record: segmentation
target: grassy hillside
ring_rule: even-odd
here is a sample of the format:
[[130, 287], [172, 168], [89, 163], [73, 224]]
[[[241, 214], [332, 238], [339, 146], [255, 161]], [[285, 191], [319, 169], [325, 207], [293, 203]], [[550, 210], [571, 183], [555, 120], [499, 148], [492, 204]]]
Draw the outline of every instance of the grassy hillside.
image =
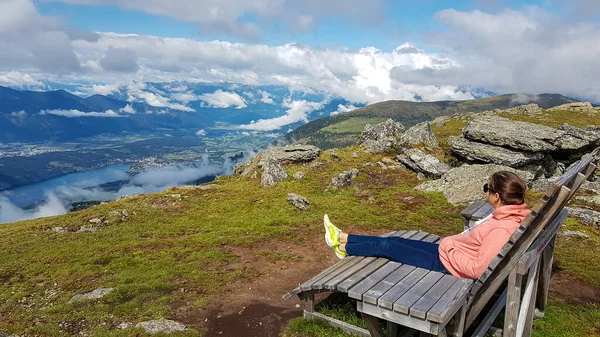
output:
[[[295, 308], [296, 298], [283, 303], [280, 296], [338, 260], [323, 241], [322, 216], [327, 212], [335, 224], [348, 231], [380, 235], [391, 230], [418, 229], [444, 236], [462, 231], [463, 221], [458, 214], [462, 208], [449, 204], [441, 193], [425, 193], [412, 190], [419, 182], [415, 174], [404, 170], [383, 170], [378, 166], [363, 167], [363, 163], [380, 161], [383, 155], [364, 154], [356, 146], [337, 150], [338, 158], [325, 151], [318, 160], [326, 166], [285, 165], [288, 175], [302, 170], [307, 176], [302, 180], [289, 179], [272, 188], [259, 188], [259, 178], [222, 177], [203, 187], [177, 188], [161, 193], [120, 200], [62, 216], [4, 225], [0, 226], [0, 337], [3, 332], [29, 336], [141, 336], [145, 333], [134, 325], [145, 320], [165, 318], [185, 323], [191, 330], [169, 336], [229, 335], [234, 331], [256, 336], [268, 329], [280, 329], [286, 318], [301, 317], [301, 309]], [[585, 231], [591, 238], [586, 241], [562, 237], [557, 240], [554, 276], [546, 318], [535, 320], [534, 336], [595, 336], [600, 330], [600, 286], [600, 229], [588, 227], [569, 217], [565, 229]], [[297, 318], [283, 332], [283, 336], [349, 336], [322, 323]], [[347, 303], [325, 302], [318, 310], [362, 325]], [[349, 188], [329, 189], [333, 175], [354, 167], [362, 171]], [[548, 115], [544, 123], [556, 123], [569, 113], [574, 125], [590, 123], [589, 117], [572, 110]], [[115, 289], [102, 299], [68, 303], [74, 295], [85, 293], [100, 287]], [[297, 193], [309, 199], [312, 204], [307, 211], [300, 211], [287, 202], [287, 193]], [[437, 135], [460, 133], [460, 122], [451, 120], [434, 128]], [[526, 200], [531, 206], [540, 193], [529, 193]], [[96, 231], [81, 231], [82, 226], [96, 226]], [[93, 225], [89, 220], [102, 219], [101, 225]], [[134, 324], [121, 329], [123, 323]], [[354, 128], [351, 123], [342, 128]], [[61, 226], [62, 232], [52, 229]]]
[[[516, 100], [519, 96], [512, 94], [503, 95], [474, 100], [459, 101], [422, 102], [400, 101], [389, 101], [373, 104], [360, 109], [334, 116], [319, 119], [306, 124], [287, 134], [285, 138], [288, 142], [296, 142], [314, 145], [324, 149], [345, 147], [355, 144], [362, 130], [366, 124], [375, 124], [390, 118], [400, 122], [407, 127], [441, 116], [448, 116], [456, 113], [475, 112], [497, 109], [505, 109], [520, 105]], [[577, 101], [558, 94], [543, 94], [538, 96], [538, 100], [534, 102], [544, 109], [559, 105]]]

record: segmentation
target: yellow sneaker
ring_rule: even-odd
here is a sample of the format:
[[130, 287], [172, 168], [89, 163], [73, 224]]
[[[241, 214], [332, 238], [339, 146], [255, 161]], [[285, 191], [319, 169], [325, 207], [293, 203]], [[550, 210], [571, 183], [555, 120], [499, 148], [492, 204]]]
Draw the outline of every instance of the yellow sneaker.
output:
[[339, 247], [340, 246], [335, 246], [334, 248], [333, 246], [336, 255], [338, 258], [343, 259], [347, 256], [347, 253], [340, 250]]
[[339, 246], [340, 242], [339, 243], [339, 238], [342, 231], [332, 224], [329, 219], [327, 213], [326, 215], [325, 213], [324, 218], [325, 238], [327, 245], [331, 247], [335, 247]]

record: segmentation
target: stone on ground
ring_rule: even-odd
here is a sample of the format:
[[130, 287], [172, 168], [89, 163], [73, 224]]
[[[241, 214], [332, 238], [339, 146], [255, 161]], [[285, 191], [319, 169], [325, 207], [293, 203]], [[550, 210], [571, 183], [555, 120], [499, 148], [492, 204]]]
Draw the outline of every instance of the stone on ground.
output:
[[153, 334], [158, 333], [163, 333], [182, 332], [186, 330], [186, 326], [183, 324], [172, 320], [162, 319], [157, 319], [159, 320], [154, 320], [137, 323], [136, 327], [144, 329], [147, 333]]
[[66, 303], [70, 303], [87, 300], [98, 299], [103, 297], [110, 293], [115, 289], [112, 288], [98, 288], [94, 290], [85, 294], [79, 294], [75, 295], [73, 298]]
[[596, 227], [600, 227], [600, 212], [595, 211], [582, 208], [567, 208], [568, 214], [573, 216], [579, 219], [582, 223], [587, 225]]
[[432, 177], [441, 177], [442, 175], [450, 170], [450, 166], [440, 161], [434, 156], [430, 154], [426, 154], [421, 150], [414, 148], [408, 150], [402, 155], [398, 155], [397, 158], [400, 162], [417, 173], [422, 173], [427, 176]]
[[292, 193], [288, 193], [288, 202], [289, 202], [293, 205], [299, 209], [304, 210], [309, 209], [307, 208], [311, 205], [308, 199], [304, 197], [297, 194]]
[[343, 187], [349, 185], [352, 180], [359, 174], [359, 170], [355, 168], [352, 169], [338, 174], [332, 178], [332, 187], [337, 188]]
[[273, 160], [269, 160], [263, 164], [263, 171], [261, 177], [261, 186], [272, 186], [288, 178], [288, 175], [286, 171], [279, 162]]

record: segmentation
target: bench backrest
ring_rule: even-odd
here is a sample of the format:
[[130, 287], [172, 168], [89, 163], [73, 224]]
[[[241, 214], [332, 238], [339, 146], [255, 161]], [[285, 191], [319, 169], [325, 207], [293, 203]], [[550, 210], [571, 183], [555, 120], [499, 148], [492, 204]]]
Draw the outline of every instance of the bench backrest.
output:
[[475, 282], [470, 291], [470, 309], [469, 319], [473, 319], [501, 285], [518, 261], [521, 256], [546, 227], [552, 222], [579, 187], [597, 167], [591, 163], [593, 158], [585, 155], [580, 161], [548, 187], [544, 195], [532, 209], [531, 213], [527, 216], [498, 254], [492, 261], [484, 272]]

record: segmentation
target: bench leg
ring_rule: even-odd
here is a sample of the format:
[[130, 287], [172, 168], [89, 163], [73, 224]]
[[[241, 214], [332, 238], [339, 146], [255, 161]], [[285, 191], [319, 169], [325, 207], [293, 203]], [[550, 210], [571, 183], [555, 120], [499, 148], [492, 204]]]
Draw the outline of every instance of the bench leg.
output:
[[387, 321], [387, 329], [386, 336], [389, 337], [397, 337], [398, 333], [398, 324], [395, 323], [390, 321]]
[[535, 306], [537, 292], [539, 277], [540, 261], [539, 261], [530, 269], [524, 296], [518, 324], [517, 333], [518, 337], [530, 337], [531, 333]]
[[385, 337], [381, 328], [380, 321], [380, 319], [374, 316], [369, 315], [364, 313], [361, 313], [363, 318], [372, 337]]
[[504, 326], [503, 333], [503, 337], [516, 337], [516, 331], [518, 319], [521, 296], [522, 275], [518, 274], [516, 267], [511, 270], [509, 275], [507, 289], [507, 294]]
[[543, 317], [545, 308], [547, 301], [549, 287], [554, 254], [555, 241], [556, 237], [554, 237], [548, 244], [544, 250], [541, 256], [541, 268], [539, 277], [539, 281], [537, 290], [536, 309], [536, 316]]

